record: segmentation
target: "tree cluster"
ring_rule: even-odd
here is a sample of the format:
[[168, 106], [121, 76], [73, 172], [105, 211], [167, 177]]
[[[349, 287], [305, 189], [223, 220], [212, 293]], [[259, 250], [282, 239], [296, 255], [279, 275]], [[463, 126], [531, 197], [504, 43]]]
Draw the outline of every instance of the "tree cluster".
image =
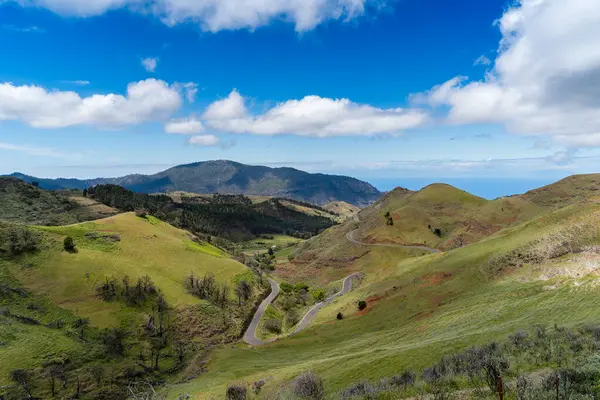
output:
[[120, 282], [115, 277], [109, 278], [107, 277], [103, 283], [96, 288], [97, 295], [104, 301], [109, 301], [117, 299], [121, 299], [127, 304], [131, 306], [139, 306], [145, 303], [149, 298], [153, 298], [157, 296], [158, 292], [151, 278], [147, 275], [138, 278], [134, 283], [127, 275], [123, 277]]
[[276, 198], [254, 205], [247, 197], [240, 195], [214, 195], [207, 201], [203, 203], [192, 203], [188, 202], [176, 203], [167, 195], [151, 195], [133, 192], [116, 185], [98, 185], [88, 189], [88, 195], [100, 202], [109, 206], [125, 211], [145, 210], [148, 214], [158, 218], [178, 227], [215, 236], [219, 236], [235, 240], [248, 238], [257, 235], [268, 233], [280, 233], [305, 238], [316, 234], [335, 224], [330, 218], [308, 215], [285, 207]]
[[227, 305], [229, 296], [229, 286], [225, 284], [221, 284], [217, 282], [212, 274], [206, 274], [201, 278], [196, 277], [194, 274], [190, 274], [186, 280], [185, 286], [189, 293], [202, 299], [210, 301], [214, 304], [224, 308]]

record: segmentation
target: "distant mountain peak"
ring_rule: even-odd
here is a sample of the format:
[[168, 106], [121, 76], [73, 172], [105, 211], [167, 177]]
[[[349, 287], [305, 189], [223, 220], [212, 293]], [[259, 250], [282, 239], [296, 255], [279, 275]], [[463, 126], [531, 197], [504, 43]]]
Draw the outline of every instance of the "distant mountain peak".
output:
[[116, 184], [134, 191], [149, 193], [181, 191], [203, 194], [217, 193], [284, 197], [308, 202], [319, 205], [324, 205], [332, 201], [343, 201], [359, 207], [367, 206], [380, 198], [381, 193], [369, 183], [351, 177], [325, 174], [313, 174], [290, 167], [271, 168], [266, 166], [248, 165], [228, 160], [209, 160], [179, 165], [153, 175], [130, 175], [114, 178], [100, 178], [84, 180], [59, 178], [60, 179], [48, 179], [38, 178], [18, 173], [11, 174], [28, 182], [38, 181], [41, 187], [47, 189], [81, 189], [99, 184]]

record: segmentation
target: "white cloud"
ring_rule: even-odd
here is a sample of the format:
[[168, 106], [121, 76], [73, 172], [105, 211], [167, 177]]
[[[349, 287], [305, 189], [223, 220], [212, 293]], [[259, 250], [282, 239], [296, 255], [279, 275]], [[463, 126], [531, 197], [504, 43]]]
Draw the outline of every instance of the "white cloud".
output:
[[163, 81], [154, 79], [149, 79], [128, 84], [126, 95], [114, 94], [95, 94], [91, 96], [82, 98], [78, 93], [71, 91], [48, 90], [39, 86], [16, 86], [11, 83], [0, 83], [0, 120], [18, 120], [37, 128], [59, 128], [78, 125], [92, 125], [104, 128], [113, 128], [122, 126], [166, 119], [178, 109], [182, 102], [181, 95], [177, 89]]
[[511, 132], [535, 135], [550, 135], [554, 140], [575, 145], [600, 145], [600, 34], [600, 3], [596, 0], [521, 0], [517, 5], [507, 10], [497, 23], [503, 35], [493, 69], [483, 81], [467, 81], [460, 76], [436, 87], [426, 94], [431, 105], [445, 105], [450, 106], [449, 121], [459, 124], [485, 122], [504, 124]]
[[145, 70], [149, 72], [155, 72], [157, 65], [159, 59], [155, 57], [150, 57], [148, 58], [142, 59], [141, 63]]
[[196, 83], [192, 82], [182, 83], [177, 82], [172, 86], [175, 88], [181, 91], [185, 94], [185, 96], [189, 103], [193, 103], [195, 100], [198, 90], [198, 86]]
[[491, 64], [491, 60], [486, 56], [485, 55], [481, 55], [475, 60], [473, 65], [475, 66], [479, 66], [482, 65], [487, 66]]
[[191, 144], [195, 145], [206, 146], [214, 146], [218, 144], [220, 140], [219, 139], [219, 138], [214, 135], [197, 135], [199, 136], [194, 136], [190, 137], [188, 142]]
[[69, 16], [88, 17], [102, 14], [109, 10], [128, 8], [144, 13], [151, 13], [160, 18], [165, 24], [172, 25], [187, 22], [198, 23], [203, 30], [212, 32], [235, 29], [254, 29], [268, 24], [277, 19], [293, 23], [297, 32], [308, 31], [329, 20], [339, 20], [348, 21], [363, 15], [368, 7], [380, 8], [387, 0], [15, 0], [22, 5], [42, 7], [49, 9], [58, 14]]
[[204, 129], [202, 122], [192, 117], [190, 118], [169, 121], [165, 126], [165, 132], [171, 134], [186, 134], [191, 135], [201, 133]]
[[262, 114], [258, 115], [251, 115], [247, 109], [242, 96], [235, 89], [227, 98], [216, 102], [209, 106], [203, 116], [206, 125], [221, 132], [240, 133], [246, 133], [260, 135], [272, 135], [289, 134], [316, 137], [391, 134], [397, 134], [404, 130], [422, 125], [427, 119], [427, 115], [423, 110], [397, 108], [383, 109], [361, 104], [354, 103], [347, 99], [333, 99], [316, 96], [307, 96], [300, 100], [290, 100], [279, 104]]
[[30, 146], [18, 145], [7, 143], [0, 142], [0, 150], [14, 151], [30, 155], [37, 156], [42, 156], [63, 159], [70, 159], [79, 158], [80, 155], [72, 153], [64, 153], [54, 149], [50, 148], [46, 148]]
[[227, 98], [220, 100], [214, 102], [208, 106], [204, 113], [203, 118], [207, 120], [227, 120], [242, 119], [247, 116], [247, 112], [244, 98], [234, 89]]

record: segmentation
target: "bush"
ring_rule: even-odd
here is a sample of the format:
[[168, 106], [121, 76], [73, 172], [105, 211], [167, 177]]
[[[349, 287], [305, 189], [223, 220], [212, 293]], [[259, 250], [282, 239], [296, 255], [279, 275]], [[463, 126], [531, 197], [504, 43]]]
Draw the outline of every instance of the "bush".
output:
[[294, 288], [291, 284], [284, 282], [280, 284], [280, 288], [282, 292], [287, 293], [291, 293], [294, 289]]
[[312, 295], [314, 299], [318, 302], [324, 301], [326, 297], [326, 293], [324, 289], [317, 289], [313, 291]]
[[63, 245], [64, 243], [64, 248], [65, 250], [70, 252], [74, 250], [75, 248], [75, 244], [74, 240], [71, 236], [67, 236], [64, 240]]
[[299, 376], [294, 380], [292, 389], [294, 394], [301, 397], [316, 400], [322, 400], [324, 397], [324, 388], [322, 379], [319, 376], [312, 372], [305, 372]]
[[10, 224], [0, 224], [0, 253], [7, 253], [10, 255], [19, 255], [28, 252], [36, 251], [41, 241], [41, 235], [26, 228], [21, 226]]
[[338, 320], [342, 320], [343, 318], [343, 314], [340, 312], [338, 312], [337, 317]]
[[229, 385], [226, 392], [226, 399], [229, 400], [246, 400], [247, 396], [247, 389], [245, 386], [241, 385], [233, 384], [234, 385]]
[[277, 319], [270, 319], [266, 320], [264, 325], [265, 329], [273, 333], [281, 333], [282, 329], [282, 324], [281, 320]]
[[252, 385], [252, 389], [253, 393], [257, 395], [261, 392], [262, 388], [266, 383], [264, 379], [260, 379], [262, 380], [255, 381]]
[[363, 310], [367, 307], [367, 305], [366, 301], [362, 300], [358, 302], [358, 309], [362, 311]]

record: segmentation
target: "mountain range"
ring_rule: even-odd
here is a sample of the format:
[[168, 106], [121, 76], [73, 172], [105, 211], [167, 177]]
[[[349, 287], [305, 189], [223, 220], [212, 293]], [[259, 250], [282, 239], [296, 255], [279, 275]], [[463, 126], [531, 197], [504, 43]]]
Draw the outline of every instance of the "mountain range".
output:
[[253, 166], [225, 160], [214, 160], [176, 166], [152, 175], [135, 174], [112, 178], [77, 179], [69, 178], [48, 179], [35, 177], [16, 172], [10, 175], [28, 182], [38, 182], [40, 187], [48, 190], [71, 189], [83, 189], [100, 184], [115, 184], [137, 192], [148, 193], [161, 193], [175, 191], [182, 191], [202, 194], [213, 193], [236, 194], [285, 197], [308, 202], [319, 205], [324, 205], [332, 201], [343, 201], [359, 207], [367, 206], [377, 200], [383, 194], [369, 183], [351, 177], [322, 174], [313, 174], [287, 167], [273, 168], [262, 166]]

